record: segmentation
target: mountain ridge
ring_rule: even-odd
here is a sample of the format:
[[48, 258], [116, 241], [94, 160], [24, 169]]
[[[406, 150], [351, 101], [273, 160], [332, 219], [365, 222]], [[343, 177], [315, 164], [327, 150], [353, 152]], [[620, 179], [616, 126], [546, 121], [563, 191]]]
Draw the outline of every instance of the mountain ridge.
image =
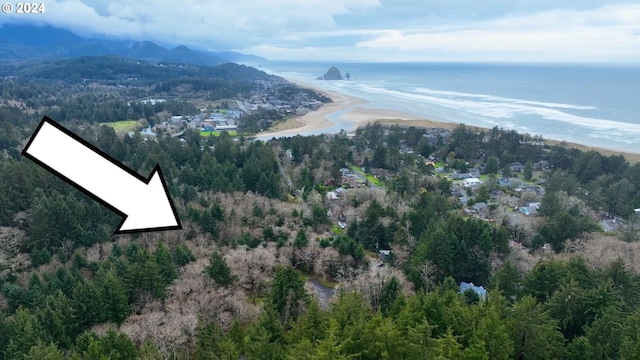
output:
[[47, 58], [71, 58], [83, 56], [92, 56], [115, 55], [140, 60], [160, 62], [174, 62], [190, 64], [215, 66], [228, 62], [233, 62], [245, 64], [255, 64], [268, 61], [260, 56], [249, 55], [231, 51], [209, 51], [192, 49], [184, 45], [178, 45], [169, 49], [147, 40], [140, 41], [82, 37], [70, 31], [50, 26], [42, 26], [19, 24], [4, 24], [0, 29], [0, 60], [9, 61], [17, 61]]

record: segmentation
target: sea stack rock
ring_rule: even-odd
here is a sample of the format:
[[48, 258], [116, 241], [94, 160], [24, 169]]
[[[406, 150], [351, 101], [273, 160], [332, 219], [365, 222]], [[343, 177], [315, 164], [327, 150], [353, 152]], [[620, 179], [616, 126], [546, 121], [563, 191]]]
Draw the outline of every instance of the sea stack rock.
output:
[[334, 66], [331, 66], [327, 72], [322, 78], [322, 79], [327, 80], [341, 80], [343, 79], [341, 74], [339, 70]]

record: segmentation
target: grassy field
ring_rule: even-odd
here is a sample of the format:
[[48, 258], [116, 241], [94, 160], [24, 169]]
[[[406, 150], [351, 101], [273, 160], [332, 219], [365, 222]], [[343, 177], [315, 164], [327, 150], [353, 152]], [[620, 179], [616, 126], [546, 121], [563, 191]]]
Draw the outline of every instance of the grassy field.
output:
[[377, 186], [383, 186], [382, 182], [371, 174], [367, 174], [363, 172], [360, 168], [354, 165], [349, 166], [353, 172], [357, 174], [364, 176], [369, 182], [369, 183], [373, 184]]
[[274, 124], [266, 132], [274, 132], [298, 128], [304, 125], [301, 121], [297, 120], [300, 118], [297, 116], [288, 116]]
[[[200, 131], [200, 135], [204, 137], [212, 136], [216, 137], [220, 136], [220, 135], [222, 131]], [[235, 130], [230, 130], [226, 132], [231, 136], [237, 136], [238, 134], [239, 133]]]
[[135, 120], [122, 120], [120, 121], [99, 123], [99, 125], [105, 125], [111, 127], [117, 132], [128, 132], [135, 131], [137, 127], [138, 122]]

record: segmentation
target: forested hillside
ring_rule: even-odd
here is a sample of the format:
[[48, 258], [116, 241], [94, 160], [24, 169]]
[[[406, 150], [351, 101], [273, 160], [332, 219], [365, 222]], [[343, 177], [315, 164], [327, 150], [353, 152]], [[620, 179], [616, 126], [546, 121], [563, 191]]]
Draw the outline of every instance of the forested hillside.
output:
[[[261, 142], [223, 132], [205, 137], [199, 129], [184, 128], [180, 136], [120, 132], [99, 122], [141, 118], [152, 124], [158, 117], [200, 113], [198, 100], [186, 97], [160, 103], [134, 105], [134, 100], [168, 93], [174, 81], [194, 86], [187, 91], [253, 93], [252, 69], [237, 81], [224, 69], [202, 71], [202, 76], [153, 72], [124, 65], [99, 68], [80, 58], [46, 79], [44, 67], [18, 69], [0, 84], [0, 351], [6, 359], [582, 359], [640, 359], [640, 250], [636, 209], [640, 207], [640, 164], [630, 164], [621, 156], [609, 156], [543, 144], [545, 140], [498, 128], [481, 133], [461, 125], [454, 130], [386, 127], [373, 123], [351, 134], [288, 138]], [[161, 167], [184, 229], [178, 231], [113, 235], [119, 217], [19, 154], [36, 124], [46, 114], [145, 177], [158, 163]], [[95, 84], [64, 76], [68, 67], [78, 74], [85, 65]], [[473, 289], [461, 291], [462, 282], [484, 287], [486, 293]], [[295, 98], [292, 88], [281, 88], [279, 96]], [[132, 74], [154, 82], [136, 84]]]

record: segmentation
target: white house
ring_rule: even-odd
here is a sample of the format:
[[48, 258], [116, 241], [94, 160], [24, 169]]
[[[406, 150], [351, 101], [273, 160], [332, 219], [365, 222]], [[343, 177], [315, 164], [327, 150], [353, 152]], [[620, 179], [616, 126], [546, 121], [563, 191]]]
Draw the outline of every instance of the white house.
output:
[[215, 126], [215, 128], [217, 131], [228, 130], [235, 130], [237, 129], [237, 125], [221, 125], [219, 124]]
[[467, 178], [463, 180], [463, 186], [467, 187], [471, 187], [479, 185], [481, 185], [483, 182], [477, 178], [473, 177], [471, 178]]
[[338, 198], [338, 196], [335, 191], [330, 191], [326, 193], [326, 198], [329, 200], [337, 200]]

